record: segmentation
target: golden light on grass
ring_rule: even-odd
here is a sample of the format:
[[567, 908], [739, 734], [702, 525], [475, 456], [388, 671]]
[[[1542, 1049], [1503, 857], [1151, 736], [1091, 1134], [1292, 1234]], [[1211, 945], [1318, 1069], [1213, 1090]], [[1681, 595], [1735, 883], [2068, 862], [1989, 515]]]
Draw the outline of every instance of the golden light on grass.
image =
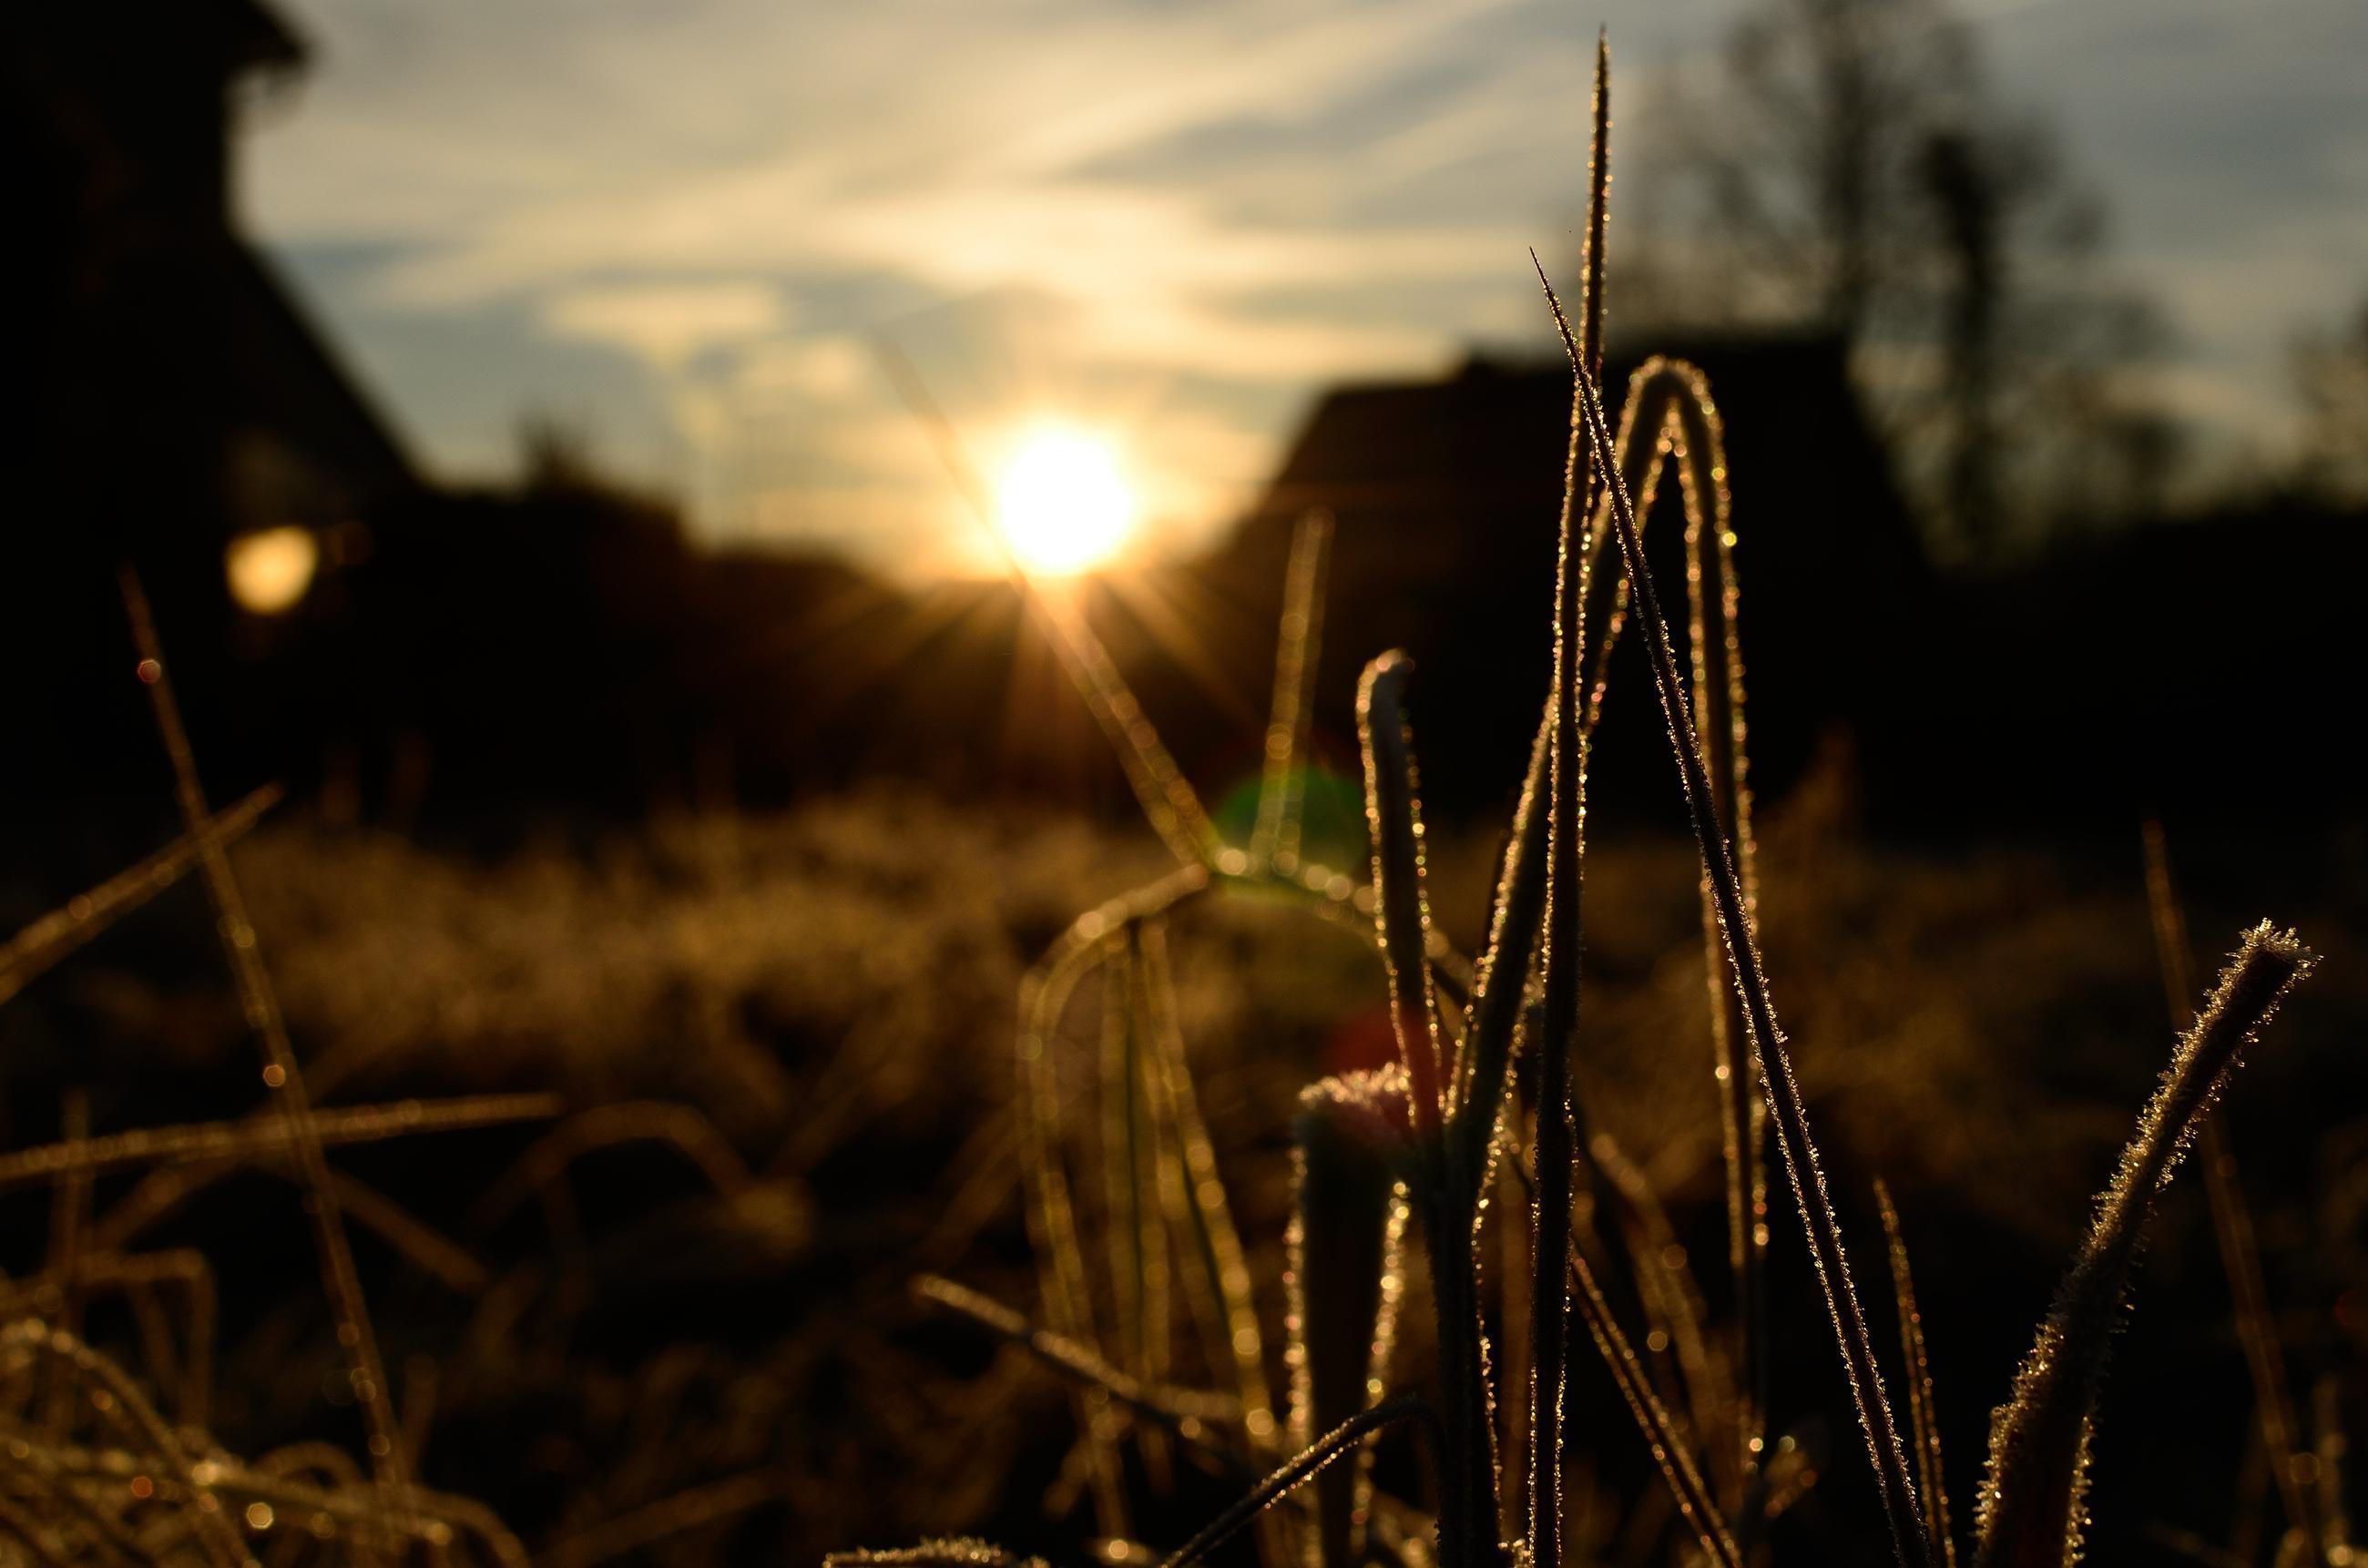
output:
[[300, 526], [281, 526], [245, 534], [232, 540], [225, 552], [225, 572], [232, 595], [242, 608], [259, 615], [279, 615], [293, 608], [307, 593], [319, 564], [320, 547], [312, 531]]
[[1134, 522], [1135, 502], [1121, 469], [1116, 451], [1107, 441], [1070, 429], [1050, 426], [1028, 435], [1005, 465], [996, 488], [997, 522], [1020, 563], [1032, 574], [1069, 576], [1108, 563], [1123, 545]]

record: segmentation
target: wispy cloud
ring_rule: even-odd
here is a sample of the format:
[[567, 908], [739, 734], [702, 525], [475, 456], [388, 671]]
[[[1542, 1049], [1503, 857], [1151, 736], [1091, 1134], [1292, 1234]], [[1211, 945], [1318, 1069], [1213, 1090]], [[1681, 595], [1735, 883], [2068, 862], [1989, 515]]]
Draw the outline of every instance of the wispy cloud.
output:
[[[1133, 433], [1149, 487], [1212, 517], [1247, 493], [1274, 455], [1274, 387], [1437, 367], [1454, 352], [1461, 324], [1423, 302], [1493, 275], [1519, 293], [1518, 257], [1561, 199], [1581, 51], [1578, 28], [1543, 51], [1511, 0], [1124, 6], [1057, 0], [943, 6], [786, 7], [734, 0], [674, 10], [531, 0], [498, 7], [319, 0], [298, 8], [321, 41], [324, 65], [308, 105], [258, 144], [250, 195], [256, 222], [282, 246], [367, 252], [377, 259], [348, 285], [380, 331], [408, 318], [521, 311], [535, 332], [621, 349], [661, 381], [683, 473], [711, 527], [779, 520], [798, 487], [788, 449], [808, 452], [808, 532], [844, 538], [873, 533], [880, 510], [936, 483], [915, 456], [874, 440], [885, 390], [861, 369], [866, 334], [889, 329], [951, 382], [950, 400], [985, 418], [1002, 403], [1091, 394], [1144, 408]], [[1388, 199], [1392, 183], [1528, 139], [1537, 151], [1487, 222]], [[1374, 101], [1460, 63], [1464, 78], [1426, 137], [1372, 111]], [[1526, 32], [1523, 70], [1561, 55], [1554, 96], [1489, 94], [1489, 57]], [[1189, 144], [1231, 131], [1235, 153], [1212, 161]], [[766, 451], [752, 418], [800, 432]], [[871, 474], [847, 472], [859, 450], [878, 460]], [[960, 317], [955, 343], [929, 341]]]
[[721, 346], [737, 346], [778, 333], [784, 318], [777, 294], [767, 285], [743, 281], [716, 280], [688, 283], [643, 283], [569, 287], [551, 296], [542, 312], [544, 322], [555, 332], [613, 345], [638, 354], [660, 369], [675, 370], [700, 351]]
[[[583, 412], [617, 450], [684, 493], [709, 530], [826, 540], [919, 566], [945, 494], [871, 362], [868, 337], [885, 331], [915, 356], [964, 423], [984, 429], [1049, 405], [1124, 426], [1145, 483], [1190, 535], [1252, 490], [1306, 390], [1329, 379], [1434, 369], [1475, 334], [1518, 330], [1534, 315], [1521, 247], [1569, 243], [1591, 21], [1553, 0], [1227, 0], [1190, 5], [1038, 0], [783, 6], [766, 0], [289, 0], [322, 57], [305, 98], [253, 142], [246, 195], [255, 225], [312, 280], [431, 451], [455, 466], [485, 460], [487, 399]], [[2113, 102], [2106, 16], [2140, 27], [2150, 0], [2016, 8], [1991, 19], [2020, 86], [2082, 70], [2080, 115]], [[1622, 134], [1631, 149], [1653, 139], [1657, 81], [1717, 41], [1735, 0], [1677, 7], [1619, 0], [1607, 7], [1623, 73]], [[2139, 214], [2160, 277], [2229, 276], [2244, 258], [2157, 240], [2152, 207]], [[2209, 283], [2180, 284], [2181, 313], [2209, 314]], [[2357, 0], [2275, 0], [2295, 16]], [[613, 371], [587, 379], [585, 351], [609, 354]], [[2034, 61], [2012, 52], [2032, 37], [2056, 40]], [[2243, 184], [2242, 149], [2218, 177]]]

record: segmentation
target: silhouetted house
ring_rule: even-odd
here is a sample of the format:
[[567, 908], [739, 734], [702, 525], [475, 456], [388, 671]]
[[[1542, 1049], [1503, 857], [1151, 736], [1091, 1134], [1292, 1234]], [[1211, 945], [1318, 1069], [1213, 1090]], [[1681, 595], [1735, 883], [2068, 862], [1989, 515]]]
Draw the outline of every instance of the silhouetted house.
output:
[[142, 570], [181, 665], [215, 667], [239, 632], [223, 582], [224, 551], [234, 536], [299, 526], [335, 549], [359, 537], [339, 525], [415, 488], [415, 475], [399, 444], [233, 222], [229, 147], [243, 105], [290, 82], [304, 62], [300, 42], [256, 0], [90, 0], [18, 7], [0, 41], [0, 139], [11, 175], [6, 279], [16, 323], [1, 424], [15, 515], [4, 603], [12, 670], [61, 738], [102, 736], [113, 726], [87, 722], [93, 672], [120, 673], [125, 647], [114, 570], [127, 561]]
[[[1343, 761], [1353, 757], [1349, 702], [1361, 662], [1387, 647], [1405, 646], [1417, 657], [1414, 716], [1427, 792], [1443, 807], [1494, 806], [1519, 778], [1548, 680], [1555, 539], [1569, 435], [1571, 380], [1565, 361], [1511, 364], [1476, 358], [1445, 381], [1342, 387], [1319, 402], [1266, 494], [1216, 563], [1219, 576], [1260, 608], [1274, 605], [1294, 519], [1313, 506], [1337, 517], [1318, 710]], [[1755, 776], [1762, 791], [1782, 791], [1828, 733], [1877, 722], [1894, 698], [1883, 662], [1867, 657], [1891, 622], [1927, 599], [1930, 581], [1911, 518], [1847, 378], [1839, 347], [1821, 338], [1781, 337], [1651, 344], [1702, 368], [1726, 424]], [[1631, 631], [1615, 669], [1590, 787], [1597, 806], [1676, 796], [1658, 710]], [[1682, 631], [1685, 583], [1678, 485], [1665, 483], [1646, 526], [1647, 547], [1665, 603]], [[1613, 418], [1635, 355], [1608, 366]]]

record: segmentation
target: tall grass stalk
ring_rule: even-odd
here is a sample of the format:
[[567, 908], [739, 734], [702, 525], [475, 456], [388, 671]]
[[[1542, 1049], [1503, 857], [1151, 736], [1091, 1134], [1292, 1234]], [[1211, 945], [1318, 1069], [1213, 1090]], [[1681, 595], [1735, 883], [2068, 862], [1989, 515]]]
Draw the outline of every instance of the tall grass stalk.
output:
[[[1525, 1011], [1535, 1013], [1536, 994], [1529, 983], [1543, 926], [1551, 755], [1558, 706], [1551, 691], [1536, 731], [1490, 907], [1489, 931], [1464, 1017], [1464, 1041], [1450, 1135], [1452, 1169], [1473, 1194], [1486, 1189], [1489, 1159], [1497, 1145], [1515, 1040]], [[1698, 597], [1714, 585], [1719, 610], [1695, 606], [1697, 622], [1714, 613], [1731, 648], [1737, 588], [1731, 561], [1723, 430], [1704, 378], [1690, 364], [1656, 357], [1639, 368], [1631, 380], [1617, 437], [1621, 471], [1633, 490], [1649, 498], [1670, 463], [1679, 466], [1693, 564], [1689, 591]], [[1608, 502], [1600, 502], [1588, 538], [1589, 668], [1594, 671], [1582, 716], [1582, 738], [1591, 734], [1606, 691], [1605, 665], [1626, 612], [1625, 574], [1593, 569], [1609, 532]], [[1710, 681], [1712, 668], [1697, 660], [1697, 700], [1729, 716], [1720, 733], [1733, 744], [1719, 764], [1748, 835], [1749, 798], [1741, 782], [1744, 765], [1739, 655], [1724, 662], [1731, 679]], [[1758, 1130], [1764, 1126], [1765, 1108], [1755, 1096], [1742, 1123], [1752, 1134], [1729, 1147], [1729, 1189], [1751, 1195], [1743, 1211], [1745, 1245], [1756, 1260], [1765, 1235], [1765, 1184]], [[1737, 1283], [1743, 1345], [1765, 1345], [1756, 1266]], [[1725, 980], [1729, 965], [1705, 879], [1703, 903], [1710, 973], [1721, 983], [1720, 1006], [1735, 1006]], [[1733, 1469], [1758, 1459], [1758, 1421], [1738, 1415], [1717, 1428], [1736, 1430]], [[1602, 1207], [1634, 1210], [1618, 1182], [1590, 1181]], [[1748, 1053], [1734, 1070], [1720, 1062], [1722, 1086], [1752, 1084]], [[1507, 1300], [1507, 1312], [1522, 1317], [1520, 1338], [1527, 1340], [1526, 1303]], [[1525, 1356], [1507, 1375], [1519, 1378], [1531, 1358]], [[1526, 1417], [1526, 1392], [1510, 1415]]]
[[1917, 1478], [1925, 1509], [1933, 1568], [1956, 1568], [1957, 1556], [1947, 1495], [1942, 1448], [1933, 1386], [1907, 1246], [1888, 1187], [1878, 1178], [1874, 1189], [1885, 1237], [1903, 1353], [1904, 1373], [1917, 1465]]
[[[1538, 733], [1492, 912], [1488, 944], [1459, 1017], [1460, 1048], [1441, 1068], [1445, 1119], [1440, 1195], [1425, 1199], [1426, 1232], [1449, 1235], [1452, 1223], [1435, 1209], [1477, 1219], [1499, 1130], [1513, 1048], [1543, 926], [1552, 746], [1561, 703], [1551, 697]], [[1638, 376], [1622, 422], [1621, 465], [1649, 486], [1674, 457], [1688, 497], [1689, 540], [1711, 563], [1696, 578], [1718, 585], [1719, 603], [1705, 613], [1728, 629], [1723, 642], [1732, 650], [1733, 575], [1725, 553], [1724, 462], [1714, 415], [1697, 372], [1659, 359]], [[1032, 1106], [1027, 1163], [1031, 1174], [1031, 1224], [1056, 1238], [1049, 1255], [1040, 1251], [1040, 1267], [1046, 1268], [1048, 1307], [1070, 1292], [1058, 1279], [1083, 1280], [1083, 1259], [1062, 1178], [1047, 1159], [1057, 1104], [1042, 1094], [1052, 1024], [1084, 967], [1073, 932], [1028, 981], [1021, 1037], [1022, 1080], [1039, 1085], [1022, 1095]], [[1452, 953], [1417, 921], [1425, 981], [1443, 983], [1456, 967]], [[1190, 884], [1145, 892], [1157, 910], [1178, 906], [1207, 885], [1186, 873]], [[1112, 906], [1088, 915], [1076, 928], [1100, 937], [1126, 917]], [[1288, 593], [1277, 673], [1290, 665], [1296, 588]], [[1582, 704], [1572, 704], [1581, 718], [1581, 750], [1602, 696], [1600, 676]], [[1584, 536], [1579, 570], [1585, 572], [1608, 530], [1599, 526]], [[1730, 705], [1736, 752], [1730, 771], [1740, 789], [1739, 710]], [[1425, 1025], [1422, 1042], [1435, 1061], [1441, 1046], [1435, 1028]], [[1402, 941], [1396, 971], [1403, 977], [1419, 972]], [[1606, 1205], [1627, 1211], [1611, 1187], [1600, 1182]], [[1389, 921], [1383, 917], [1373, 926], [1380, 945], [1389, 947]], [[1220, 880], [1235, 875], [1222, 852], [1214, 868]], [[1755, 1450], [1756, 1438], [1739, 1432], [1736, 1451]], [[1457, 1246], [1452, 1274], [1463, 1276], [1467, 1267]], [[1477, 1301], [1475, 1253], [1467, 1293]], [[1289, 683], [1278, 680], [1278, 721]], [[1680, 1292], [1664, 1288], [1656, 1299], [1676, 1301]], [[1712, 1394], [1713, 1404], [1733, 1409], [1729, 1396]], [[1707, 1366], [1708, 1358], [1688, 1350], [1690, 1364]], [[1573, 503], [1581, 519], [1590, 514], [1582, 497]], [[1703, 526], [1713, 501], [1719, 506], [1712, 527]], [[1486, 1349], [1475, 1328], [1472, 1339], [1482, 1358]], [[1462, 1310], [1451, 1308], [1448, 1323], [1462, 1321]], [[1600, 220], [1601, 190], [1590, 201]], [[1574, 444], [1587, 449], [1575, 421]], [[1306, 560], [1304, 529], [1297, 559]], [[1709, 677], [1698, 660], [1697, 680]]]
[[[1553, 740], [1549, 751], [1543, 1028], [1539, 1039], [1534, 1144], [1538, 1186], [1532, 1218], [1531, 1339], [1528, 1549], [1532, 1568], [1559, 1568], [1562, 1555], [1562, 1438], [1567, 1337], [1567, 1273], [1575, 1136], [1567, 1067], [1577, 1028], [1580, 990], [1586, 754], [1580, 695], [1587, 597], [1585, 530], [1609, 450], [1598, 460], [1573, 432], [1559, 529], [1556, 561]], [[1589, 373], [1600, 373], [1603, 239], [1608, 187], [1608, 45], [1600, 34], [1595, 72], [1585, 270], [1584, 343], [1576, 349]]]
[[1588, 1331], [1630, 1409], [1669, 1489], [1679, 1515], [1709, 1558], [1723, 1568], [1743, 1568], [1743, 1556], [1694, 1459], [1691, 1438], [1680, 1430], [1656, 1392], [1643, 1365], [1618, 1325], [1616, 1317], [1588, 1266], [1582, 1250], [1574, 1249], [1569, 1258], [1575, 1301]]
[[1295, 525], [1285, 574], [1269, 719], [1264, 741], [1264, 760], [1256, 820], [1247, 852], [1250, 869], [1291, 872], [1298, 867], [1315, 674], [1321, 647], [1324, 587], [1334, 522], [1331, 513], [1317, 508], [1303, 515]]
[[[1619, 470], [1641, 528], [1647, 526], [1663, 474], [1675, 468], [1684, 516], [1692, 692], [1718, 821], [1727, 828], [1747, 918], [1756, 919], [1756, 850], [1746, 739], [1744, 671], [1737, 625], [1739, 597], [1723, 419], [1702, 371], [1683, 361], [1656, 355], [1631, 374], [1615, 437]], [[1729, 1260], [1736, 1301], [1733, 1339], [1740, 1407], [1728, 1427], [1736, 1440], [1725, 1459], [1739, 1540], [1748, 1552], [1763, 1510], [1746, 1500], [1762, 1487], [1767, 1339], [1764, 1256], [1767, 1238], [1766, 1101], [1707, 872], [1702, 885], [1702, 917], [1728, 1212]], [[1588, 677], [1585, 728], [1591, 734], [1608, 691], [1610, 661], [1626, 624], [1632, 591], [1625, 570], [1603, 570], [1595, 562], [1613, 535], [1609, 487], [1600, 486], [1589, 526]], [[1574, 394], [1573, 440], [1585, 439]]]
[[[1671, 392], [1659, 447], [1675, 458], [1683, 495], [1690, 571], [1690, 645], [1695, 697], [1716, 820], [1726, 826], [1747, 926], [1757, 920], [1756, 846], [1747, 768], [1744, 672], [1736, 619], [1739, 595], [1735, 569], [1723, 431], [1706, 384], [1695, 371], [1681, 395]], [[1713, 899], [1703, 897], [1702, 923], [1729, 1220], [1729, 1261], [1736, 1290], [1736, 1341], [1740, 1406], [1736, 1422], [1737, 1504], [1750, 1539], [1756, 1534], [1767, 1394], [1765, 1256], [1768, 1213], [1765, 1150], [1766, 1103]], [[1631, 389], [1631, 403], [1640, 402], [1658, 379]], [[1715, 576], [1716, 593], [1704, 591], [1704, 576]]]
[[[1756, 903], [1740, 657], [1723, 426], [1704, 377], [1690, 364], [1656, 356], [1631, 376], [1616, 441], [1620, 473], [1647, 509], [1667, 468], [1678, 469], [1686, 519], [1696, 703], [1713, 718], [1706, 742], [1722, 811], [1732, 820], [1746, 909]], [[1767, 1209], [1764, 1149], [1766, 1114], [1709, 881], [1704, 875], [1702, 910], [1729, 1201], [1730, 1259], [1736, 1279], [1736, 1357], [1741, 1403], [1714, 1429], [1733, 1432], [1734, 1443], [1723, 1451], [1741, 1541], [1748, 1545], [1762, 1509], [1745, 1501], [1759, 1494], [1765, 1402], [1764, 1255]], [[1492, 903], [1489, 935], [1468, 1011], [1466, 1063], [1458, 1097], [1490, 1108], [1501, 1105], [1516, 1025], [1531, 994], [1526, 986], [1543, 924], [1552, 750], [1559, 704], [1551, 693], [1536, 733]], [[1589, 643], [1581, 752], [1601, 712], [1611, 651], [1624, 624], [1629, 594], [1625, 571], [1595, 569], [1611, 533], [1609, 490], [1599, 485], [1582, 570], [1589, 589], [1581, 624]], [[1454, 1131], [1457, 1167], [1476, 1190], [1499, 1129], [1484, 1115], [1463, 1118]], [[1611, 1207], [1621, 1195], [1588, 1169], [1598, 1203]], [[1586, 439], [1575, 394], [1572, 441], [1580, 449]]]
[[[1685, 690], [1679, 678], [1668, 627], [1645, 563], [1631, 499], [1615, 472], [1610, 488], [1612, 521], [1640, 615], [1655, 681], [1755, 1052], [1759, 1057], [1779, 1136], [1880, 1484], [1897, 1559], [1904, 1568], [1914, 1568], [1927, 1557], [1922, 1521], [1849, 1268], [1838, 1219], [1831, 1208], [1792, 1065], [1774, 1018], [1729, 841], [1713, 813], [1715, 799]], [[1588, 439], [1608, 466], [1614, 449], [1588, 363], [1540, 264], [1537, 272], [1572, 361]]]
[[408, 1506], [410, 1478], [374, 1330], [366, 1305], [306, 1086], [234, 873], [220, 838], [209, 830], [212, 815], [179, 710], [148, 600], [136, 575], [126, 568], [120, 584], [153, 716], [170, 762], [185, 834], [198, 846], [203, 882], [216, 912], [224, 954], [263, 1056], [262, 1082], [284, 1120], [301, 1176], [336, 1338], [346, 1357], [352, 1394], [362, 1411], [369, 1454], [386, 1513], [400, 1517]]

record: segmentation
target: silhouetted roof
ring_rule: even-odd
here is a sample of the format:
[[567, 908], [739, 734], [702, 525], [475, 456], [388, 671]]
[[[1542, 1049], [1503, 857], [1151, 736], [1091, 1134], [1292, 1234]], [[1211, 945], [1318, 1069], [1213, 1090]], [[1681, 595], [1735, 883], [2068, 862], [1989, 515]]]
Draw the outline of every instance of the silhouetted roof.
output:
[[[1476, 357], [1442, 380], [1342, 386], [1320, 397], [1266, 493], [1220, 556], [1218, 574], [1258, 606], [1275, 597], [1294, 520], [1309, 507], [1326, 507], [1338, 519], [1321, 682], [1338, 733], [1351, 733], [1343, 706], [1362, 661], [1390, 646], [1411, 650], [1431, 693], [1429, 752], [1456, 755], [1424, 770], [1449, 789], [1467, 755], [1487, 758], [1485, 778], [1514, 778], [1546, 683], [1555, 538], [1570, 436], [1571, 372], [1560, 356], [1529, 362]], [[1804, 766], [1824, 724], [1877, 705], [1850, 655], [1866, 616], [1907, 613], [1928, 578], [1914, 524], [1848, 377], [1841, 345], [1825, 336], [1766, 335], [1655, 342], [1652, 348], [1695, 363], [1705, 374], [1726, 423], [1745, 661], [1753, 675], [1755, 768], [1777, 779]], [[1671, 517], [1647, 528], [1648, 552], [1673, 614], [1682, 614], [1681, 531]], [[1639, 354], [1614, 355], [1606, 371], [1614, 413]], [[1657, 723], [1651, 699], [1620, 700]], [[1658, 510], [1674, 512], [1677, 485], [1666, 484]]]
[[359, 505], [414, 487], [419, 481], [397, 437], [261, 255], [241, 244], [228, 271], [225, 305], [230, 313], [231, 391], [241, 415], [269, 429], [316, 465], [336, 474], [350, 505]]
[[213, 40], [213, 55], [227, 74], [257, 68], [291, 69], [302, 64], [308, 56], [304, 44], [276, 13], [256, 0], [198, 0], [176, 8], [188, 13], [188, 25], [210, 32]]

